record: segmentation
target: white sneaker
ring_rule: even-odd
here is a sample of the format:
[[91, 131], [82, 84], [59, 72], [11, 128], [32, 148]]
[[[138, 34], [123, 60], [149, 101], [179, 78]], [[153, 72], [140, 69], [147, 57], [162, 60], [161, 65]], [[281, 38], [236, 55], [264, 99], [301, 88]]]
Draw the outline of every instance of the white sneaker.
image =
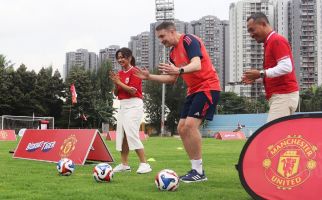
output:
[[126, 165], [123, 165], [122, 163], [118, 165], [113, 169], [113, 172], [130, 172], [131, 171], [131, 167]]
[[151, 172], [152, 170], [151, 166], [147, 163], [140, 163], [138, 170], [136, 171], [138, 174], [142, 174]]

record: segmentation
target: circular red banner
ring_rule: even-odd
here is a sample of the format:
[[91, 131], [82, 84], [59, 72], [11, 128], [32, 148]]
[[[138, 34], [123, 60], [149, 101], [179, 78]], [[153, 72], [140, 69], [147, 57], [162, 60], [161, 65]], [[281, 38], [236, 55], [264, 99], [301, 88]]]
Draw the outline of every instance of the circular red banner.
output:
[[246, 190], [253, 198], [258, 199], [280, 200], [281, 199], [302, 200], [306, 199], [315, 200], [322, 199], [322, 114], [303, 114], [290, 116], [278, 119], [266, 124], [254, 133], [248, 140], [241, 153], [238, 165], [240, 180]]

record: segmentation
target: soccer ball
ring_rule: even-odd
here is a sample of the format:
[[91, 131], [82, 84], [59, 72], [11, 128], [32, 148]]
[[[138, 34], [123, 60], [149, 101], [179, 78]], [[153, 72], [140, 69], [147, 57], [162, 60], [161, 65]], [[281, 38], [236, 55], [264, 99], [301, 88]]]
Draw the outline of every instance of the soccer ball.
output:
[[101, 163], [99, 164], [98, 164], [94, 167], [93, 174], [94, 179], [98, 182], [110, 182], [112, 179], [114, 174], [112, 170], [112, 168], [109, 164], [105, 163]]
[[167, 169], [163, 169], [165, 170], [161, 170], [156, 176], [155, 179], [155, 183], [158, 189], [162, 191], [175, 191], [179, 186], [179, 178], [177, 174], [173, 170]]
[[67, 176], [71, 175], [73, 172], [75, 168], [75, 166], [72, 160], [68, 159], [69, 158], [64, 158], [60, 160], [57, 164], [57, 169], [60, 175]]

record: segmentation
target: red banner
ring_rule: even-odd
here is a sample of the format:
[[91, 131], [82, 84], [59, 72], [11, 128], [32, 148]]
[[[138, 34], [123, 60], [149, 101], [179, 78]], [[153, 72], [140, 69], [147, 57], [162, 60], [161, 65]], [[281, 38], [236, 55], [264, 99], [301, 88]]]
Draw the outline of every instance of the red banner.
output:
[[16, 135], [14, 130], [0, 130], [0, 141], [16, 141]]
[[267, 199], [271, 200], [284, 199], [300, 200], [308, 199], [313, 200], [322, 198], [322, 173], [321, 169], [322, 163], [322, 136], [321, 132], [322, 124], [322, 114], [302, 114], [281, 118], [273, 121], [265, 125], [255, 132], [248, 140], [243, 149], [239, 160], [238, 167], [241, 182], [248, 193], [255, 199]]
[[97, 130], [91, 129], [55, 129], [53, 130], [26, 130], [22, 138], [19, 143], [17, 148], [13, 156], [15, 158], [19, 158], [52, 162], [58, 162], [62, 158], [68, 158], [72, 160], [76, 164], [85, 164], [86, 160], [98, 161], [107, 162], [112, 162], [114, 161], [106, 145]]
[[77, 102], [77, 96], [76, 89], [73, 83], [72, 85], [71, 83], [70, 90], [72, 97], [72, 104], [76, 104]]
[[226, 131], [219, 131], [221, 132], [217, 132], [214, 136], [216, 139], [223, 140], [245, 140], [246, 138], [244, 134], [245, 133], [239, 132], [241, 131], [236, 132]]
[[116, 139], [116, 131], [109, 131], [106, 135], [106, 140], [115, 141]]

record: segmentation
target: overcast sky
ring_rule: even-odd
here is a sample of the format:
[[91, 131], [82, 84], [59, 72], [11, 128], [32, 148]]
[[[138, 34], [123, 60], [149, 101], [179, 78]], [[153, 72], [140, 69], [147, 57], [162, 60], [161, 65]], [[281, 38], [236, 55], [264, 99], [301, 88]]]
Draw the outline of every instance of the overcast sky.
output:
[[[41, 0], [1, 0], [0, 9], [0, 20], [1, 24], [0, 33], [0, 54], [5, 55], [7, 59], [14, 63], [16, 68], [23, 62], [29, 70], [35, 70], [37, 73], [41, 67], [47, 67], [51, 65], [62, 73], [63, 66], [65, 62], [65, 53], [69, 51], [74, 51], [80, 48], [88, 49], [89, 51], [98, 53], [100, 49], [113, 45], [127, 46], [130, 37], [149, 30], [150, 23], [155, 22], [155, 0]], [[197, 20], [206, 15], [213, 15], [222, 20], [229, 20], [229, 5], [238, 0], [174, 0], [175, 14], [175, 18], [187, 22]]]

